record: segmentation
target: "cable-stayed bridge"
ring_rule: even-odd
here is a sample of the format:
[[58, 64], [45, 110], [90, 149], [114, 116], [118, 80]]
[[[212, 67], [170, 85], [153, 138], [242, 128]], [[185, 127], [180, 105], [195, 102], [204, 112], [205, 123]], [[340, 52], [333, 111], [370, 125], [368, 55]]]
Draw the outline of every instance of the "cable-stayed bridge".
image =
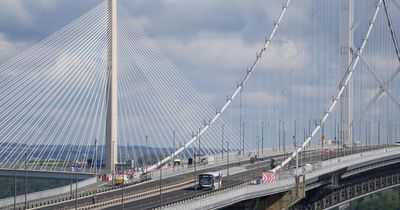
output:
[[[327, 148], [339, 157], [341, 151], [357, 152], [357, 148], [385, 148], [398, 142], [397, 132], [400, 111], [399, 90], [400, 55], [396, 31], [400, 28], [398, 21], [399, 4], [396, 0], [346, 1], [282, 1], [278, 16], [265, 30], [254, 58], [242, 65], [246, 66], [241, 73], [232, 77], [231, 88], [224, 100], [211, 104], [180, 69], [165, 54], [126, 10], [114, 0], [104, 2], [44, 40], [2, 65], [0, 78], [2, 93], [0, 104], [1, 111], [0, 132], [1, 139], [0, 167], [6, 170], [27, 168], [27, 170], [61, 173], [69, 173], [72, 167], [79, 167], [83, 172], [115, 175], [116, 166], [131, 162], [134, 167], [145, 168], [144, 172], [157, 171], [178, 158], [182, 160], [199, 156], [209, 156], [222, 162], [227, 161], [228, 153], [235, 161], [244, 162], [254, 155], [261, 156], [268, 148], [278, 154], [284, 154], [284, 158], [271, 171], [275, 173], [286, 170], [297, 156], [306, 156], [319, 151], [321, 160]], [[307, 164], [307, 159], [303, 158], [301, 164]], [[232, 48], [224, 51], [236, 51]], [[226, 78], [217, 78], [218, 82]]]

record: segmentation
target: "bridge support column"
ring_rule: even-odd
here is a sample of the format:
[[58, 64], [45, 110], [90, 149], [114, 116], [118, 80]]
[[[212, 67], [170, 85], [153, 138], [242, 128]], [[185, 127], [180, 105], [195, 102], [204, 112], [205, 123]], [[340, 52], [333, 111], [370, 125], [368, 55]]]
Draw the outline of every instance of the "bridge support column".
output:
[[265, 209], [272, 210], [276, 210], [287, 209], [305, 197], [305, 177], [304, 175], [300, 175], [295, 178], [296, 186], [289, 191], [286, 192], [281, 194], [276, 200], [272, 201], [267, 198], [266, 200], [265, 198], [264, 205]]
[[118, 104], [118, 89], [117, 66], [117, 0], [108, 0], [109, 26], [111, 37], [108, 53], [108, 64], [109, 75], [107, 87], [107, 95], [108, 99], [107, 104], [106, 127], [106, 142], [105, 140], [106, 148], [106, 163], [105, 170], [113, 176], [115, 173], [115, 164], [117, 161], [117, 147], [118, 129], [117, 125], [118, 119], [118, 114], [117, 110]]
[[[340, 15], [340, 55], [339, 59], [340, 65], [340, 75], [344, 75], [351, 62], [352, 58], [351, 47], [353, 40], [353, 33], [351, 29], [353, 21], [353, 12], [354, 4], [353, 0], [341, 0]], [[340, 114], [341, 122], [339, 139], [342, 144], [351, 145], [352, 143], [352, 129], [350, 126], [352, 119], [352, 83], [350, 80], [347, 87], [344, 91], [340, 101], [341, 115]]]

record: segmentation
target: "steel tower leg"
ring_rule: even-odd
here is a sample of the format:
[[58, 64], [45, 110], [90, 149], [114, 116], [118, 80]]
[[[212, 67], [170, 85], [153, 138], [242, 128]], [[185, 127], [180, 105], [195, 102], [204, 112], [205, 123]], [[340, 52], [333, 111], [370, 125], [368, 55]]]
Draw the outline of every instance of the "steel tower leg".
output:
[[[352, 45], [353, 39], [353, 33], [351, 28], [353, 23], [354, 0], [341, 0], [340, 15], [340, 55], [339, 59], [340, 65], [340, 75], [343, 75], [346, 71], [351, 62], [352, 58], [352, 54], [350, 50]], [[352, 129], [350, 128], [350, 124], [352, 120], [352, 108], [353, 104], [352, 99], [352, 83], [350, 80], [346, 89], [345, 89], [341, 98], [341, 102], [340, 106], [341, 110], [340, 114], [341, 122], [341, 131], [339, 137], [340, 143], [342, 143], [350, 146], [352, 143]]]
[[118, 104], [117, 99], [118, 90], [117, 67], [117, 0], [108, 0], [109, 27], [111, 35], [111, 43], [109, 46], [109, 51], [108, 55], [109, 67], [108, 65], [109, 75], [107, 89], [107, 106], [106, 129], [106, 164], [105, 168], [108, 174], [115, 175], [115, 164], [117, 161], [118, 130], [117, 123], [118, 120], [117, 113]]

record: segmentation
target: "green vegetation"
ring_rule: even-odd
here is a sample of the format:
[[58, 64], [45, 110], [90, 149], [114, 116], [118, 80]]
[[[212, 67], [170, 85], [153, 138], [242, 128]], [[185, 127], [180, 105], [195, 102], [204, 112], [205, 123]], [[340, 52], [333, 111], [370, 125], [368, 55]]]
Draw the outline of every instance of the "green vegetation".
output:
[[26, 164], [31, 165], [42, 166], [44, 165], [49, 166], [60, 165], [61, 165], [65, 162], [57, 161], [30, 161]]
[[[59, 187], [64, 186], [70, 184], [70, 180], [50, 179], [49, 179], [28, 178], [28, 183], [27, 188], [29, 193], [45, 190]], [[14, 177], [0, 177], [0, 184], [1, 188], [0, 193], [0, 199], [14, 196]], [[17, 180], [17, 195], [21, 195], [25, 193], [25, 179], [20, 177]]]
[[353, 210], [400, 210], [400, 188], [392, 188], [394, 189], [390, 189], [364, 197], [355, 201], [351, 203], [351, 205], [350, 209]]

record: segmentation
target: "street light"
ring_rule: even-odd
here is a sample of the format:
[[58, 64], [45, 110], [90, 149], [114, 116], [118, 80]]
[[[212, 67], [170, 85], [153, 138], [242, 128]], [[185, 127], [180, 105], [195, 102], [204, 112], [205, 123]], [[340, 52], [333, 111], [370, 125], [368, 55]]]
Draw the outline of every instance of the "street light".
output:
[[76, 178], [75, 183], [75, 209], [77, 209], [77, 204], [78, 190], [78, 166], [76, 166], [75, 169], [76, 173], [76, 177], [74, 178]]
[[196, 162], [197, 164], [196, 157], [196, 152], [194, 155], [194, 197], [196, 197], [197, 191], [197, 175]]
[[222, 144], [221, 145], [222, 159], [221, 161], [223, 161], [224, 155], [224, 127], [226, 126], [222, 125], [222, 131], [220, 132], [222, 132], [221, 136], [222, 134], [221, 142]]
[[[174, 154], [175, 150], [175, 130], [173, 130], [173, 149], [172, 151]], [[171, 158], [173, 163], [173, 171], [175, 171], [175, 164], [174, 159], [171, 154]]]
[[73, 177], [72, 179], [73, 173], [73, 167], [75, 166], [71, 166], [70, 177], [70, 199], [74, 198], [73, 197]]
[[260, 167], [259, 158], [260, 160], [259, 154], [260, 156], [259, 151], [260, 153], [259, 149], [260, 151], [260, 147], [259, 143], [260, 145], [260, 139], [258, 135], [257, 137], [257, 162], [258, 172], [257, 177], [261, 176], [260, 175]]
[[282, 126], [282, 142], [283, 146], [282, 144], [283, 147], [284, 159], [286, 159], [286, 153], [285, 138], [286, 133], [285, 130], [285, 121], [281, 122], [283, 123]]
[[160, 208], [162, 205], [162, 164], [160, 167]]
[[92, 163], [94, 166], [94, 175], [96, 183], [94, 192], [92, 202], [92, 204], [95, 204], [96, 203], [96, 199], [97, 185], [97, 139], [94, 139], [94, 164]]
[[16, 209], [16, 204], [17, 188], [17, 170], [15, 165], [14, 172], [14, 209]]
[[278, 150], [280, 153], [281, 147], [281, 120], [279, 120], [278, 131]]
[[244, 148], [245, 136], [245, 127], [246, 123], [244, 121], [243, 124], [242, 129], [243, 127], [242, 136], [243, 134], [242, 143], [242, 152], [243, 152], [242, 156], [244, 157], [245, 156], [244, 152]]
[[264, 121], [262, 121], [261, 134], [261, 151], [263, 155], [264, 143]]
[[122, 209], [124, 209], [124, 192], [125, 178], [124, 170], [122, 168], [122, 176], [123, 180], [122, 185], [122, 194], [121, 192], [122, 196], [122, 200], [121, 198], [122, 205]]
[[25, 199], [24, 206], [26, 210], [27, 208], [27, 155], [25, 151], [24, 156], [25, 160], [24, 162], [25, 178]]
[[145, 165], [144, 169], [146, 170], [147, 173], [147, 162], [148, 148], [148, 135], [146, 135], [145, 138], [145, 142], [146, 154], [145, 152], [144, 157], [145, 161], [144, 159], [144, 167]]
[[229, 142], [228, 141], [224, 142], [227, 144], [227, 187], [229, 187]]
[[201, 151], [201, 137], [200, 139], [201, 135], [200, 131], [201, 133], [201, 128], [199, 128], [198, 135], [199, 146], [198, 147], [198, 156], [201, 156], [202, 152]]
[[298, 157], [299, 156], [298, 149], [302, 147], [300, 146], [298, 146], [295, 142], [294, 148], [295, 146], [296, 156], [296, 171], [295, 176], [298, 177], [299, 176], [298, 165], [299, 164]]

